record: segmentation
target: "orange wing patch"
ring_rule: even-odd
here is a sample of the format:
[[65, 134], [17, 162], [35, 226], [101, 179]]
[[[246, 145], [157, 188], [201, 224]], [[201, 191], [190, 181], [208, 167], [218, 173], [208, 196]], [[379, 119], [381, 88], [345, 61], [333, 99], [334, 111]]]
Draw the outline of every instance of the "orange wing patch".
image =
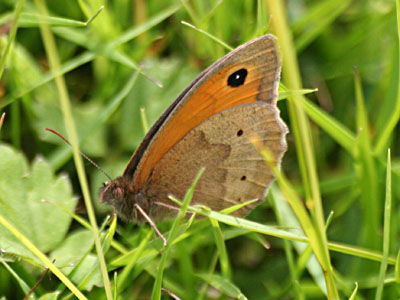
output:
[[[276, 75], [279, 70], [279, 66], [274, 47], [267, 47], [252, 56], [238, 62], [225, 67], [215, 74], [207, 79], [190, 97], [185, 103], [169, 116], [169, 118], [149, 146], [147, 150], [144, 154], [134, 178], [134, 184], [135, 188], [143, 187], [146, 183], [154, 167], [161, 158], [179, 141], [190, 131], [203, 121], [209, 117], [228, 108], [242, 104], [254, 102], [258, 100], [264, 101], [268, 101], [268, 97], [273, 97], [275, 87]], [[229, 86], [228, 81], [229, 75], [243, 68], [247, 71], [247, 76], [243, 84], [236, 87]]]

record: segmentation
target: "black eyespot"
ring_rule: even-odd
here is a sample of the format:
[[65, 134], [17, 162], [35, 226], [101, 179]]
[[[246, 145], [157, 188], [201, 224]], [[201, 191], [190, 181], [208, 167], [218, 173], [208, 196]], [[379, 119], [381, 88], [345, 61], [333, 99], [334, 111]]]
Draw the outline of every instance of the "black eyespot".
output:
[[102, 183], [103, 187], [104, 187], [108, 186], [109, 182], [104, 182]]
[[244, 175], [243, 175], [240, 180], [243, 181], [245, 181], [247, 177]]
[[248, 73], [246, 69], [243, 68], [236, 71], [229, 76], [227, 81], [228, 85], [232, 87], [236, 87], [241, 86], [244, 82], [246, 78]]
[[243, 133], [243, 129], [242, 131], [241, 129], [237, 131], [237, 136], [241, 136]]

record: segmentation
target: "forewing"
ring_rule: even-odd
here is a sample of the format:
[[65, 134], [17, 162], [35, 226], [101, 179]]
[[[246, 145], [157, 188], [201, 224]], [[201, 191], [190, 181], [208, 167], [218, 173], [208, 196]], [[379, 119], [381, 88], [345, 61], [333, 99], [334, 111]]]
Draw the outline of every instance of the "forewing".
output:
[[[147, 184], [150, 175], [164, 155], [189, 132], [209, 117], [231, 107], [247, 103], [263, 102], [274, 106], [276, 102], [280, 71], [280, 64], [275, 43], [275, 38], [271, 35], [265, 35], [239, 47], [215, 63], [206, 70], [181, 94], [156, 123], [131, 159], [123, 175], [133, 178], [135, 190], [140, 190]], [[235, 75], [238, 71], [244, 82], [235, 82]]]

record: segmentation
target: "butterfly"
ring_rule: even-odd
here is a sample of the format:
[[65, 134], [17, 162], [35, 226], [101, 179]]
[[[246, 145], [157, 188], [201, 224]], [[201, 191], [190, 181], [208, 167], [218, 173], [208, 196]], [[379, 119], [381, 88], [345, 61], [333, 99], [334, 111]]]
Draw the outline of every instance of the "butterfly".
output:
[[275, 37], [268, 34], [243, 44], [217, 61], [200, 74], [177, 98], [166, 110], [148, 132], [132, 156], [122, 176], [104, 183], [100, 191], [100, 202], [111, 204], [123, 219], [138, 222], [143, 221], [143, 215], [138, 211], [138, 207], [152, 218], [159, 219], [168, 215], [174, 216], [171, 212], [179, 208], [167, 197], [171, 194], [181, 199], [201, 168], [206, 168], [195, 189], [191, 203], [204, 205], [216, 211], [254, 199], [260, 200], [236, 210], [233, 215], [244, 216], [265, 197], [268, 188], [275, 176], [249, 138], [253, 135], [257, 135], [262, 146], [268, 148], [273, 156], [275, 165], [279, 166], [287, 147], [286, 141], [287, 127], [280, 117], [277, 105], [278, 88], [281, 68]]

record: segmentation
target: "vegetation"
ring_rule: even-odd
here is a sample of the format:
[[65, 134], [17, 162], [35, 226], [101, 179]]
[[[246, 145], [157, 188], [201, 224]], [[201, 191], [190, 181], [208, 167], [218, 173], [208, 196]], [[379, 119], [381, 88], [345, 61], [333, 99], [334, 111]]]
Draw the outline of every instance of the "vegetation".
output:
[[[0, 295], [8, 299], [22, 299], [41, 278], [31, 297], [39, 299], [168, 299], [173, 294], [182, 299], [397, 299], [400, 295], [399, 244], [400, 155], [399, 150], [400, 85], [399, 74], [400, 0], [257, 1], [187, 0], [84, 1], [0, 0], [0, 114], [6, 114], [0, 123]], [[76, 145], [113, 177], [119, 176], [149, 127], [183, 89], [205, 68], [236, 46], [267, 32], [277, 35], [283, 64], [279, 108], [290, 129], [288, 139], [289, 149], [284, 158], [281, 170], [265, 201], [245, 219], [236, 220], [231, 216], [189, 206], [191, 189], [183, 201], [182, 217], [186, 209], [208, 216], [200, 219], [165, 220], [156, 224], [169, 241], [166, 249], [148, 224], [127, 224], [116, 218], [109, 220], [110, 208], [97, 205], [98, 189], [107, 178], [89, 163], [83, 164]], [[73, 148], [44, 129], [48, 127], [57, 130], [71, 140]]]

